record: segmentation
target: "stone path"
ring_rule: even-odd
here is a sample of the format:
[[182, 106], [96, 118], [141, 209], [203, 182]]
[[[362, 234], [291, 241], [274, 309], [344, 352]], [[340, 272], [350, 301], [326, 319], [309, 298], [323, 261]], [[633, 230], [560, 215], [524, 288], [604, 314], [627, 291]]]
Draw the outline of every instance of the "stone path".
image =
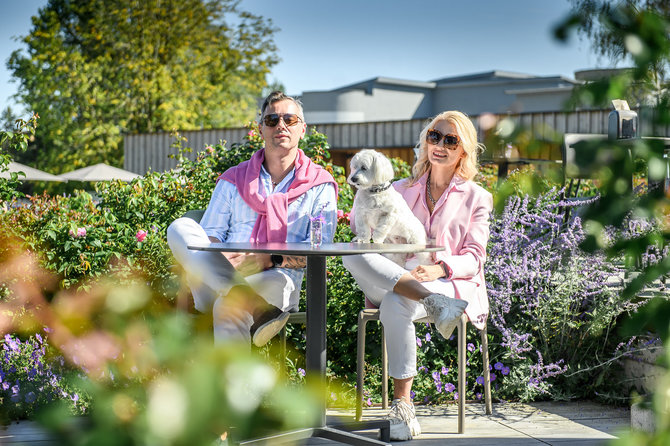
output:
[[[466, 406], [465, 434], [457, 434], [457, 405], [439, 406], [417, 406], [417, 414], [423, 433], [411, 441], [393, 443], [405, 446], [432, 446], [443, 445], [458, 446], [529, 445], [589, 446], [602, 445], [630, 428], [630, 409], [612, 407], [589, 402], [545, 402], [532, 404], [510, 403], [493, 404], [493, 415], [485, 415], [483, 404], [470, 404]], [[50, 446], [56, 444], [33, 422], [15, 423], [0, 431], [0, 445]], [[382, 418], [386, 411], [379, 408], [364, 409], [364, 419]], [[353, 417], [353, 411], [329, 410], [328, 415]], [[303, 444], [310, 445], [336, 444], [324, 439], [311, 439]], [[373, 437], [374, 432], [364, 433]]]

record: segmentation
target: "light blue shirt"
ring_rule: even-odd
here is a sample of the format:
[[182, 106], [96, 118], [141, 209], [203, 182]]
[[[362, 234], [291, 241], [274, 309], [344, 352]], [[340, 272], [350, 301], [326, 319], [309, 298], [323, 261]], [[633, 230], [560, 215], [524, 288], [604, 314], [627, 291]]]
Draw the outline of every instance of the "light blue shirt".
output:
[[[252, 233], [258, 214], [242, 199], [235, 185], [225, 180], [219, 180], [216, 185], [209, 203], [200, 223], [208, 236], [214, 237], [224, 242], [248, 242]], [[322, 243], [332, 243], [337, 223], [337, 207], [335, 189], [331, 183], [325, 183], [313, 187], [288, 205], [287, 226], [287, 242], [310, 242], [310, 218], [321, 214], [324, 218], [322, 230]], [[277, 185], [273, 192], [271, 177], [265, 168], [261, 165], [259, 188], [259, 194], [265, 198], [272, 193], [280, 192], [286, 193], [295, 175], [295, 168]], [[292, 279], [297, 289], [301, 287], [304, 269], [282, 268], [280, 269]]]

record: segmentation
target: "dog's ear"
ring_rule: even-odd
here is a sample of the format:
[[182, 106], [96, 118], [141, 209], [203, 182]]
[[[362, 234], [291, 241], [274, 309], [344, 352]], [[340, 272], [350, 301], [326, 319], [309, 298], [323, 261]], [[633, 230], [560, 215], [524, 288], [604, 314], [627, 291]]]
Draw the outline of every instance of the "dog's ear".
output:
[[375, 167], [377, 174], [378, 179], [380, 183], [391, 181], [394, 177], [394, 173], [392, 164], [386, 156], [380, 152], [374, 152], [377, 154], [374, 158]]

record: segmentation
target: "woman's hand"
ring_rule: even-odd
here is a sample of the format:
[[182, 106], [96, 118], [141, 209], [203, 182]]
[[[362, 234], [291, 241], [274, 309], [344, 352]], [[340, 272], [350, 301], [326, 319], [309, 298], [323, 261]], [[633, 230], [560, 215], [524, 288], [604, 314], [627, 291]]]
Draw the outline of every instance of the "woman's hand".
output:
[[419, 265], [409, 273], [418, 281], [421, 282], [426, 282], [433, 281], [445, 276], [443, 268], [439, 265]]

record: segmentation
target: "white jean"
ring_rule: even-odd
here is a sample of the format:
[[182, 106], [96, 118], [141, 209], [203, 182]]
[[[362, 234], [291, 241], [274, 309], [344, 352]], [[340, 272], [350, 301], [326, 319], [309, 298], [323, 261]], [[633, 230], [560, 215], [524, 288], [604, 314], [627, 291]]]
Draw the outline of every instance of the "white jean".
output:
[[297, 309], [300, 295], [292, 280], [278, 268], [273, 268], [245, 277], [240, 275], [222, 253], [191, 250], [186, 247], [191, 244], [210, 244], [211, 242], [204, 230], [198, 223], [189, 218], [178, 218], [167, 228], [167, 242], [176, 260], [184, 268], [187, 283], [192, 292], [195, 308], [202, 313], [213, 313], [214, 338], [216, 342], [229, 341], [240, 341], [250, 344], [251, 338], [249, 329], [254, 322], [249, 312], [240, 310], [236, 311], [225, 305], [225, 297], [234, 285], [248, 285], [269, 303], [285, 311]]
[[[394, 287], [402, 275], [410, 271], [398, 265], [394, 262], [379, 254], [365, 254], [353, 256], [342, 256], [343, 264], [352, 275], [370, 302], [380, 309], [380, 320], [383, 325], [388, 352], [389, 375], [396, 379], [403, 379], [412, 377], [417, 375], [416, 359], [416, 334], [414, 321], [426, 317], [427, 313], [423, 304], [405, 297], [393, 292]], [[452, 282], [443, 278], [429, 282], [422, 282], [423, 286], [433, 293], [438, 293], [450, 297], [455, 297], [455, 291]], [[413, 268], [412, 263], [408, 262], [408, 266]]]

